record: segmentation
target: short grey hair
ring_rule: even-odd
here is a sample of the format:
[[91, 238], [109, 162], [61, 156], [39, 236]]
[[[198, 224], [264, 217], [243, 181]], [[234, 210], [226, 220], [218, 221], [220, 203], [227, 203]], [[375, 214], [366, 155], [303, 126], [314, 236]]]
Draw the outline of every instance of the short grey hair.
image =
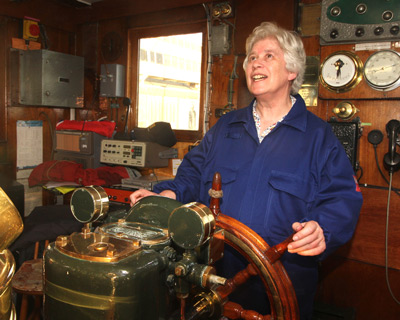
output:
[[275, 37], [284, 53], [284, 57], [287, 71], [297, 73], [297, 77], [293, 81], [291, 87], [291, 94], [297, 94], [302, 84], [304, 79], [306, 56], [303, 43], [299, 35], [293, 31], [286, 30], [280, 27], [275, 23], [271, 22], [263, 22], [253, 30], [253, 31], [248, 37], [246, 41], [246, 57], [243, 64], [244, 69], [246, 69], [248, 61], [248, 57], [255, 43], [268, 37]]

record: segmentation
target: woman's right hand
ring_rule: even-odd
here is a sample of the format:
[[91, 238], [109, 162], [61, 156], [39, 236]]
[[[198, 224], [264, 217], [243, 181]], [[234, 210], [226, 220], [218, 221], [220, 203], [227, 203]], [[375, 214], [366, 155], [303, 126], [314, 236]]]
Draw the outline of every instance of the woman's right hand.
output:
[[130, 201], [131, 201], [130, 205], [133, 206], [136, 202], [145, 197], [153, 195], [159, 195], [151, 191], [144, 189], [139, 189], [130, 194]]
[[158, 194], [155, 193], [151, 191], [144, 189], [140, 189], [135, 191], [130, 195], [131, 206], [132, 206], [138, 201], [143, 198], [148, 196], [152, 196], [157, 195], [167, 197], [175, 200], [176, 198], [176, 193], [170, 190], [164, 190]]

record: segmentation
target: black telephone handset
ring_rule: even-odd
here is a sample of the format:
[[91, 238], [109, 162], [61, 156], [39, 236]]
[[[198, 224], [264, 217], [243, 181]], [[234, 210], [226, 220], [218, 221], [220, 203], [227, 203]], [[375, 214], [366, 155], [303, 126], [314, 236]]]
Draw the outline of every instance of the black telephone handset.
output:
[[396, 149], [397, 137], [400, 133], [400, 121], [394, 119], [389, 121], [386, 125], [386, 131], [388, 135], [389, 141], [389, 147], [388, 151], [389, 152], [384, 155], [384, 164], [386, 169], [391, 173], [392, 173], [400, 169], [400, 154], [396, 152]]

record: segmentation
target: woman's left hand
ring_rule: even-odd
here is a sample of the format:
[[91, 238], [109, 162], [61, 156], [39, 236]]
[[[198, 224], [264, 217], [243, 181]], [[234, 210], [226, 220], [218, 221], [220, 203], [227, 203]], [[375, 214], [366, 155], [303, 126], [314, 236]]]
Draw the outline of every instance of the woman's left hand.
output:
[[297, 222], [293, 223], [292, 228], [296, 232], [293, 237], [293, 241], [288, 246], [288, 251], [291, 253], [296, 253], [300, 255], [307, 256], [313, 256], [318, 255], [325, 251], [326, 247], [325, 238], [323, 231], [319, 224], [315, 221], [309, 221], [301, 223]]

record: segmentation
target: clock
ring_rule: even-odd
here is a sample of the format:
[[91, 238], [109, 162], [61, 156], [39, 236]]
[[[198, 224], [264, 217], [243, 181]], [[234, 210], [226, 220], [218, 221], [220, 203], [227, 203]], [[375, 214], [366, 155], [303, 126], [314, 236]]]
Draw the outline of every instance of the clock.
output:
[[376, 90], [384, 91], [388, 91], [393, 90], [400, 86], [400, 55], [398, 52], [391, 50], [382, 50], [374, 53], [366, 60], [364, 70], [364, 77], [366, 81], [369, 86]]
[[339, 51], [331, 54], [327, 57], [321, 65], [320, 72], [320, 80], [322, 85], [329, 90], [339, 93], [348, 91], [352, 89], [361, 81], [362, 77], [363, 64], [359, 57], [350, 51]]

